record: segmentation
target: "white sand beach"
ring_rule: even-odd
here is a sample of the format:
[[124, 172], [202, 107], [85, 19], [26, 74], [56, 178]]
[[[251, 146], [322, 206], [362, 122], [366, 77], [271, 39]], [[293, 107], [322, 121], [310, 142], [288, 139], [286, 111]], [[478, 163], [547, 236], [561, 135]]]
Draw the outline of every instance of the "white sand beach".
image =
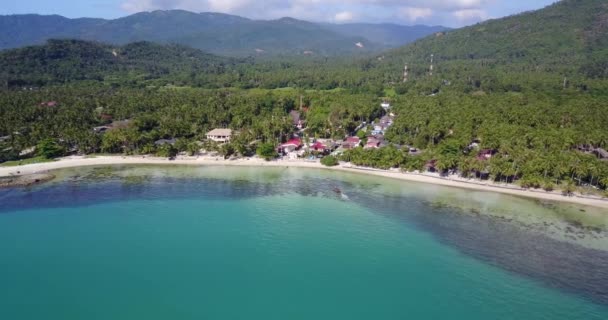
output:
[[0, 167], [0, 177], [39, 173], [58, 169], [88, 166], [113, 165], [136, 165], [140, 164], [167, 165], [223, 166], [249, 166], [272, 167], [287, 167], [321, 169], [365, 174], [409, 181], [434, 184], [438, 185], [507, 194], [545, 200], [565, 202], [608, 209], [608, 199], [597, 197], [577, 195], [565, 196], [557, 191], [549, 192], [541, 190], [533, 190], [523, 189], [517, 186], [470, 179], [464, 179], [456, 176], [444, 177], [431, 173], [403, 173], [396, 169], [392, 170], [381, 170], [369, 168], [357, 167], [347, 163], [334, 167], [325, 167], [317, 161], [297, 160], [282, 160], [268, 161], [258, 158], [248, 158], [233, 160], [225, 160], [221, 158], [209, 157], [179, 157], [174, 160], [144, 156], [113, 156], [79, 157], [65, 157], [53, 162], [42, 163], [11, 167]]

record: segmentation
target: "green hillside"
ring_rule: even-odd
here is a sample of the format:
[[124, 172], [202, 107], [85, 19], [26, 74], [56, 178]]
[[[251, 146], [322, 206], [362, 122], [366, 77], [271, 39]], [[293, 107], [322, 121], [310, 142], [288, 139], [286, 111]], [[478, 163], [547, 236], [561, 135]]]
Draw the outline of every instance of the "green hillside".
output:
[[402, 48], [394, 50], [387, 54], [382, 62], [376, 65], [381, 68], [403, 68], [403, 64], [408, 64], [416, 76], [427, 72], [430, 62], [430, 55], [434, 54], [436, 74], [440, 76], [458, 70], [462, 71], [474, 69], [500, 71], [506, 70], [510, 73], [544, 72], [569, 76], [608, 77], [608, 2], [601, 0], [564, 0], [541, 10], [491, 21], [429, 37]]
[[31, 86], [37, 86], [78, 82], [83, 81], [103, 81], [116, 82], [124, 84], [141, 82], [151, 79], [176, 76], [192, 76], [192, 80], [201, 78], [210, 79], [215, 75], [222, 74], [234, 64], [236, 60], [214, 56], [197, 50], [177, 45], [160, 45], [148, 42], [141, 42], [133, 43], [123, 46], [114, 46], [98, 43], [76, 40], [49, 40], [45, 46], [34, 46], [0, 52], [0, 77], [8, 87]]

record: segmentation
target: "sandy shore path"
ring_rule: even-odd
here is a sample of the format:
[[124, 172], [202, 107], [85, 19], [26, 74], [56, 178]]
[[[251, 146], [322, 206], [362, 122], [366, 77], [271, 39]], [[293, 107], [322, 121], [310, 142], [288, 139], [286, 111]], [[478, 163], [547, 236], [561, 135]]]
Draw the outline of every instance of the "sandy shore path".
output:
[[175, 160], [169, 160], [165, 158], [145, 157], [100, 156], [91, 158], [81, 157], [72, 157], [62, 158], [54, 162], [43, 163], [12, 167], [0, 167], [0, 177], [5, 176], [39, 173], [51, 170], [88, 166], [111, 165], [135, 165], [139, 164], [172, 165], [221, 166], [248, 166], [271, 167], [287, 167], [320, 169], [365, 174], [409, 181], [425, 183], [482, 191], [495, 192], [538, 199], [573, 203], [608, 209], [608, 199], [596, 197], [577, 195], [567, 197], [558, 192], [548, 192], [540, 190], [526, 190], [513, 185], [508, 185], [454, 177], [445, 178], [435, 174], [427, 173], [422, 174], [416, 173], [404, 173], [397, 170], [382, 170], [357, 167], [347, 164], [329, 168], [322, 165], [317, 161], [295, 160], [287, 160], [267, 161], [257, 158], [250, 158], [234, 160], [224, 160], [220, 158], [204, 157], [180, 157]]

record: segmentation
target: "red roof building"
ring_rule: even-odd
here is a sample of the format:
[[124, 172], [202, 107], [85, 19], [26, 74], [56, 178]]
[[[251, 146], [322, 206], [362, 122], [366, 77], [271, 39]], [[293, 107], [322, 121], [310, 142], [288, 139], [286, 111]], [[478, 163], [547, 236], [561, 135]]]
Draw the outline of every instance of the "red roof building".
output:
[[355, 148], [359, 146], [361, 142], [361, 140], [360, 138], [355, 136], [350, 136], [352, 137], [347, 137], [343, 143], [342, 142], [342, 147], [345, 149], [351, 149]]
[[320, 142], [315, 142], [314, 144], [310, 146], [310, 149], [314, 151], [321, 152], [325, 152], [330, 151], [330, 147]]
[[299, 149], [303, 146], [303, 144], [300, 138], [292, 138], [278, 147], [278, 151], [280, 152], [287, 153], [292, 152]]

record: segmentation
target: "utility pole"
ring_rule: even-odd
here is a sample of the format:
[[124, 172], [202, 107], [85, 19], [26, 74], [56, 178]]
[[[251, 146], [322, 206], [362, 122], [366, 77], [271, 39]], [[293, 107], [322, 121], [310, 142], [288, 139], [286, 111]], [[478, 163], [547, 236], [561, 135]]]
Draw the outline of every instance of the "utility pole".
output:
[[404, 83], [408, 81], [408, 73], [409, 75], [408, 65], [406, 64], [404, 68], [403, 83], [404, 81]]
[[566, 89], [568, 85], [568, 81], [567, 77], [564, 77], [563, 85], [563, 89]]

